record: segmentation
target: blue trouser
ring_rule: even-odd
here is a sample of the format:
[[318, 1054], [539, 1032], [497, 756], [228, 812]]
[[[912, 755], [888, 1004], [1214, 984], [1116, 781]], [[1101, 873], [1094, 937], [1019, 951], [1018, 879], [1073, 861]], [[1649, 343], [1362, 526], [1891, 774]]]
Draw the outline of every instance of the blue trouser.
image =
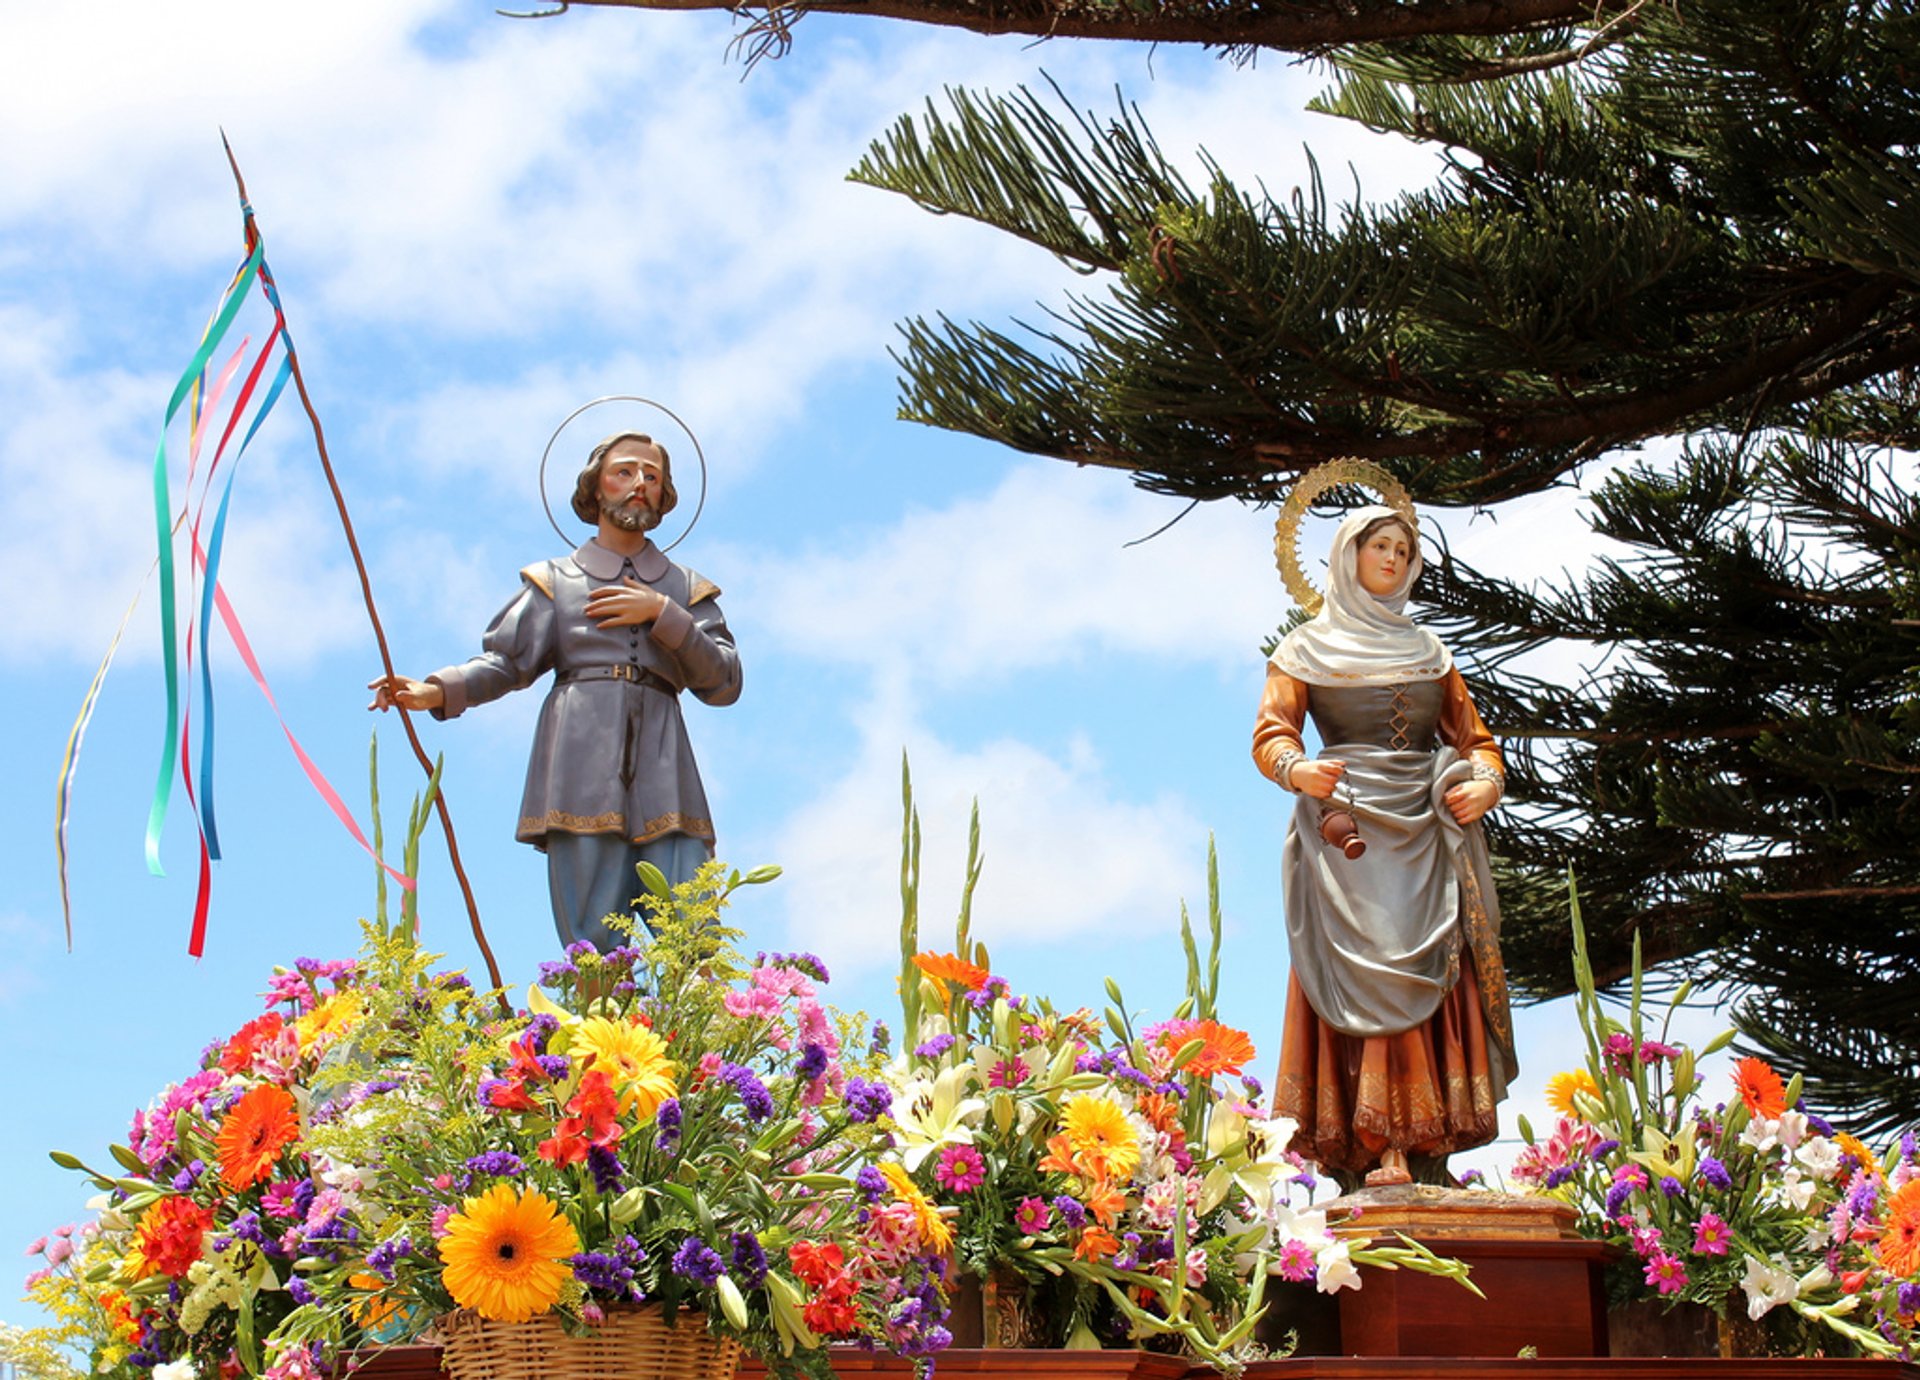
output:
[[682, 833], [669, 834], [639, 845], [619, 835], [548, 833], [546, 844], [551, 899], [558, 936], [563, 947], [585, 939], [603, 953], [633, 940], [605, 922], [610, 913], [633, 916], [640, 939], [648, 933], [642, 909], [634, 903], [642, 889], [635, 868], [643, 860], [660, 869], [671, 886], [690, 880], [697, 868], [712, 856], [706, 842]]

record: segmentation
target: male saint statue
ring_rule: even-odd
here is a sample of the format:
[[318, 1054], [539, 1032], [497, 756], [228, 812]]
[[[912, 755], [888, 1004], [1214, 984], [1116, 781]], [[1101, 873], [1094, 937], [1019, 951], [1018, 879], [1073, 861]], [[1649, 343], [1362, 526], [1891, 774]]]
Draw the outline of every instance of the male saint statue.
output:
[[652, 862], [674, 884], [685, 880], [712, 855], [714, 831], [678, 699], [684, 689], [710, 705], [731, 705], [742, 691], [741, 664], [717, 600], [718, 586], [668, 559], [648, 535], [677, 502], [667, 450], [645, 434], [621, 431], [595, 446], [575, 485], [572, 510], [598, 532], [568, 556], [532, 564], [521, 571], [522, 587], [486, 630], [482, 654], [417, 681], [401, 676], [375, 678], [371, 708], [425, 710], [443, 720], [527, 686], [551, 669], [555, 679], [538, 721], [516, 836], [546, 853], [553, 913], [562, 945], [588, 940], [603, 952], [627, 941], [604, 920], [612, 913], [636, 915], [637, 862]]

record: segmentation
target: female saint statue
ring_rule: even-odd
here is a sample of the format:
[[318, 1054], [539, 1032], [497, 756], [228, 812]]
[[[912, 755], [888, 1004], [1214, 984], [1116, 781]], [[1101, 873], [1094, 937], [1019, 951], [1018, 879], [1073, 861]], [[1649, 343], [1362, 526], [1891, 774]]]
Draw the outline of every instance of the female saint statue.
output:
[[[1403, 613], [1422, 562], [1411, 504], [1363, 507], [1343, 519], [1332, 542], [1327, 591], [1315, 616], [1286, 635], [1271, 658], [1252, 751], [1261, 772], [1298, 798], [1282, 853], [1285, 916], [1292, 958], [1274, 1111], [1298, 1122], [1293, 1145], [1344, 1185], [1446, 1181], [1445, 1156], [1495, 1139], [1498, 1104], [1517, 1068], [1498, 940], [1499, 917], [1481, 822], [1504, 789], [1503, 761], [1443, 643]], [[1310, 720], [1322, 746], [1310, 758], [1302, 735]]]

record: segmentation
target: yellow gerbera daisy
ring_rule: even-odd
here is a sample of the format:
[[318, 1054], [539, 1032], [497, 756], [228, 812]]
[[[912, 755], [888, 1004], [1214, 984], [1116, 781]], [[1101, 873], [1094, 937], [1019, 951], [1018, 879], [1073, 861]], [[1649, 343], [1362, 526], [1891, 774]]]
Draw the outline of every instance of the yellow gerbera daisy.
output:
[[585, 1071], [602, 1070], [609, 1075], [622, 1098], [622, 1113], [637, 1113], [642, 1124], [651, 1119], [660, 1103], [677, 1095], [674, 1071], [665, 1042], [645, 1024], [590, 1016], [572, 1030], [570, 1050]]
[[310, 1053], [317, 1047], [331, 1044], [358, 1024], [363, 1014], [360, 994], [352, 989], [344, 989], [333, 994], [297, 1020], [294, 1025], [302, 1055]]
[[1136, 1136], [1123, 1111], [1117, 1104], [1099, 1096], [1085, 1095], [1066, 1101], [1062, 1114], [1062, 1128], [1073, 1156], [1096, 1176], [1118, 1181], [1128, 1180], [1140, 1162], [1140, 1150]]
[[945, 1252], [951, 1247], [953, 1240], [952, 1229], [933, 1202], [914, 1182], [904, 1167], [896, 1163], [883, 1163], [880, 1168], [896, 1198], [912, 1210], [924, 1245], [934, 1252]]
[[1842, 1153], [1853, 1157], [1859, 1167], [1866, 1168], [1877, 1177], [1881, 1177], [1882, 1173], [1879, 1159], [1866, 1144], [1850, 1133], [1839, 1131], [1833, 1138]]
[[464, 1199], [461, 1212], [449, 1218], [438, 1250], [445, 1265], [443, 1280], [454, 1301], [492, 1321], [523, 1322], [550, 1310], [558, 1300], [570, 1272], [563, 1259], [580, 1251], [580, 1241], [571, 1223], [536, 1188], [521, 1192], [508, 1183], [497, 1183], [479, 1197]]
[[1548, 1105], [1561, 1115], [1578, 1116], [1574, 1095], [1583, 1093], [1598, 1100], [1599, 1090], [1591, 1074], [1584, 1067], [1556, 1074], [1547, 1083], [1545, 1095]]

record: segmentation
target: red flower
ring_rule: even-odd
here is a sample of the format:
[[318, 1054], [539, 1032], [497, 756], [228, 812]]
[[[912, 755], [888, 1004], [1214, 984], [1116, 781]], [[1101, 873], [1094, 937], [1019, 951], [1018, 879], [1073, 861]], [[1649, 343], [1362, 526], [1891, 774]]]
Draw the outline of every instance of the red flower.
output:
[[572, 1114], [557, 1123], [553, 1137], [538, 1144], [538, 1154], [555, 1165], [566, 1165], [585, 1160], [591, 1147], [610, 1148], [620, 1140], [621, 1130], [618, 1120], [618, 1097], [613, 1088], [610, 1074], [595, 1069], [583, 1075], [579, 1088], [565, 1109]]
[[844, 1256], [841, 1246], [831, 1243], [824, 1245], [817, 1242], [802, 1240], [791, 1245], [788, 1250], [789, 1260], [801, 1281], [816, 1289], [824, 1287], [830, 1280], [841, 1273], [844, 1265]]
[[204, 1236], [215, 1225], [212, 1211], [184, 1197], [169, 1196], [154, 1204], [142, 1218], [135, 1238], [141, 1261], [137, 1274], [142, 1279], [158, 1272], [177, 1279], [186, 1277], [192, 1264], [201, 1259]]
[[1777, 1120], [1786, 1110], [1784, 1085], [1776, 1072], [1763, 1060], [1756, 1057], [1745, 1057], [1737, 1062], [1735, 1072], [1736, 1087], [1750, 1116]]
[[858, 1325], [857, 1310], [853, 1302], [854, 1286], [850, 1278], [843, 1273], [834, 1278], [802, 1308], [802, 1316], [809, 1329], [823, 1336], [845, 1335], [855, 1331]]
[[219, 1060], [219, 1066], [228, 1073], [239, 1073], [248, 1069], [260, 1048], [276, 1041], [285, 1028], [283, 1017], [278, 1012], [270, 1012], [246, 1023], [227, 1041]]

